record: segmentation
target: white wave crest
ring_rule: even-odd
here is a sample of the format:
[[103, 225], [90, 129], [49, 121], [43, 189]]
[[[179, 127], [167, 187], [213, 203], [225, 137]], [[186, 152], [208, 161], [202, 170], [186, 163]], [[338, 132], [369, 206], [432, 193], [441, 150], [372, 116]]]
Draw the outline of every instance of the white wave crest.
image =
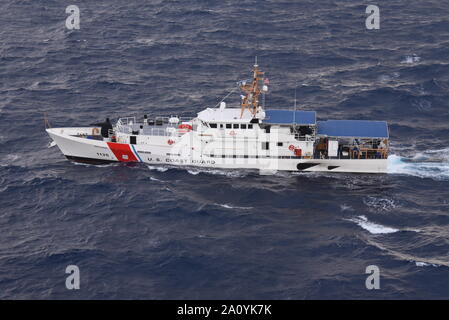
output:
[[160, 172], [164, 172], [168, 170], [169, 168], [161, 166], [154, 166], [148, 165], [147, 167], [149, 168], [147, 169], [159, 171]]
[[382, 224], [377, 224], [368, 220], [364, 215], [356, 217], [349, 219], [345, 219], [352, 222], [354, 222], [364, 229], [368, 231], [372, 234], [385, 234], [394, 233], [399, 231], [399, 229], [394, 228], [381, 225]]
[[136, 39], [136, 42], [143, 45], [150, 46], [154, 45], [155, 41], [154, 39], [148, 38], [138, 38], [140, 39]]
[[354, 209], [350, 206], [345, 204], [341, 204], [340, 207], [340, 209], [342, 212], [347, 211], [354, 211]]
[[233, 206], [226, 204], [224, 204], [214, 203], [214, 205], [222, 207], [228, 209], [235, 209], [246, 210], [250, 210], [254, 208], [252, 207], [245, 207]]
[[100, 168], [110, 167], [114, 166], [121, 163], [118, 162], [115, 162], [103, 164], [94, 164], [84, 163], [73, 161], [70, 162], [70, 163], [77, 166], [91, 167]]
[[220, 169], [200, 168], [194, 168], [196, 169], [191, 169], [187, 170], [188, 173], [193, 175], [197, 175], [201, 173], [215, 175], [223, 175], [229, 177], [236, 177], [234, 178], [243, 177], [245, 176], [249, 173], [242, 170], [230, 170]]
[[421, 267], [431, 266], [435, 267], [439, 267], [440, 265], [432, 263], [428, 263], [420, 261], [414, 261], [416, 265], [416, 266]]
[[420, 57], [415, 54], [411, 54], [413, 55], [408, 55], [404, 57], [404, 59], [400, 62], [402, 63], [411, 64], [419, 62], [421, 59]]

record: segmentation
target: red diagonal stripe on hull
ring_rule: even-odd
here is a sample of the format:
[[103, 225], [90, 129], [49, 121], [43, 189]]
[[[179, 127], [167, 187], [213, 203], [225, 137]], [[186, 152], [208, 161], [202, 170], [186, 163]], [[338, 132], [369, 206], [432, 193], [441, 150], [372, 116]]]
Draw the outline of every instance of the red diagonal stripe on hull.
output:
[[138, 162], [138, 160], [133, 153], [129, 144], [115, 143], [111, 142], [107, 142], [107, 143], [109, 147], [116, 157], [120, 162]]

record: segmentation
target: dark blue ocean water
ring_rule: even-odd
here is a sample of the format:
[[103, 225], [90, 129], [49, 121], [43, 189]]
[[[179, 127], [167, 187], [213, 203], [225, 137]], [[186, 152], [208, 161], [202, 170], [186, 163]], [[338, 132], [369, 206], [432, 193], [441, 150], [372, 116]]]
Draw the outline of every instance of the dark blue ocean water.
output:
[[[259, 298], [267, 299], [356, 298], [449, 298], [449, 3], [445, 1], [376, 1], [381, 13], [380, 31], [365, 29], [366, 2], [328, 0], [272, 1], [173, 1], [101, 0], [97, 1], [1, 0], [0, 11], [0, 299], [136, 298], [140, 299]], [[299, 108], [318, 111], [318, 118], [389, 120], [392, 145], [389, 175], [280, 173], [274, 176], [259, 176], [256, 172], [186, 169], [121, 164], [105, 166], [76, 165], [66, 160], [56, 147], [49, 148], [50, 140], [44, 131], [43, 114], [47, 112], [52, 126], [82, 126], [111, 117], [148, 114], [192, 114], [214, 105], [234, 86], [236, 80], [247, 78], [256, 54], [270, 81], [271, 92], [266, 99], [266, 106], [292, 108], [296, 85]], [[81, 290], [71, 291], [65, 289], [66, 265], [77, 264], [81, 273]], [[81, 9], [81, 30], [67, 30], [65, 7], [74, 3]], [[365, 289], [366, 266], [378, 265], [381, 277], [380, 290]], [[238, 95], [227, 100], [229, 104], [238, 101]]]

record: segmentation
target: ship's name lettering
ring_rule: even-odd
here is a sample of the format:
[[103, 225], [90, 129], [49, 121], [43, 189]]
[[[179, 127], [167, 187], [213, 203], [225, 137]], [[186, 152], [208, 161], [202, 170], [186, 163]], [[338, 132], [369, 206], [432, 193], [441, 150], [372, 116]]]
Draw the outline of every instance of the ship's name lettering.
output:
[[169, 163], [175, 163], [184, 164], [188, 163], [193, 164], [215, 164], [215, 161], [213, 160], [194, 160], [182, 159], [166, 158], [166, 162]]
[[181, 164], [182, 163], [187, 163], [187, 159], [178, 159], [166, 158], [166, 162], [176, 162]]
[[215, 161], [213, 160], [191, 160], [191, 163], [194, 164], [215, 164]]

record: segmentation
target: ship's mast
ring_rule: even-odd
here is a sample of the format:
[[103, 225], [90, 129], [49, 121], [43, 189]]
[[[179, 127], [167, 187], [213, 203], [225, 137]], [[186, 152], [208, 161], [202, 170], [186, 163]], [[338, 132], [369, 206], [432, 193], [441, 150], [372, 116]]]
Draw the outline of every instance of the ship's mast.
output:
[[261, 82], [263, 82], [263, 78], [264, 72], [260, 71], [257, 62], [257, 56], [255, 62], [253, 69], [253, 78], [251, 83], [243, 82], [240, 86], [241, 89], [245, 94], [242, 99], [241, 104], [241, 119], [246, 108], [248, 108], [254, 117], [257, 113], [257, 109], [259, 106], [259, 97], [262, 91], [261, 88]]

